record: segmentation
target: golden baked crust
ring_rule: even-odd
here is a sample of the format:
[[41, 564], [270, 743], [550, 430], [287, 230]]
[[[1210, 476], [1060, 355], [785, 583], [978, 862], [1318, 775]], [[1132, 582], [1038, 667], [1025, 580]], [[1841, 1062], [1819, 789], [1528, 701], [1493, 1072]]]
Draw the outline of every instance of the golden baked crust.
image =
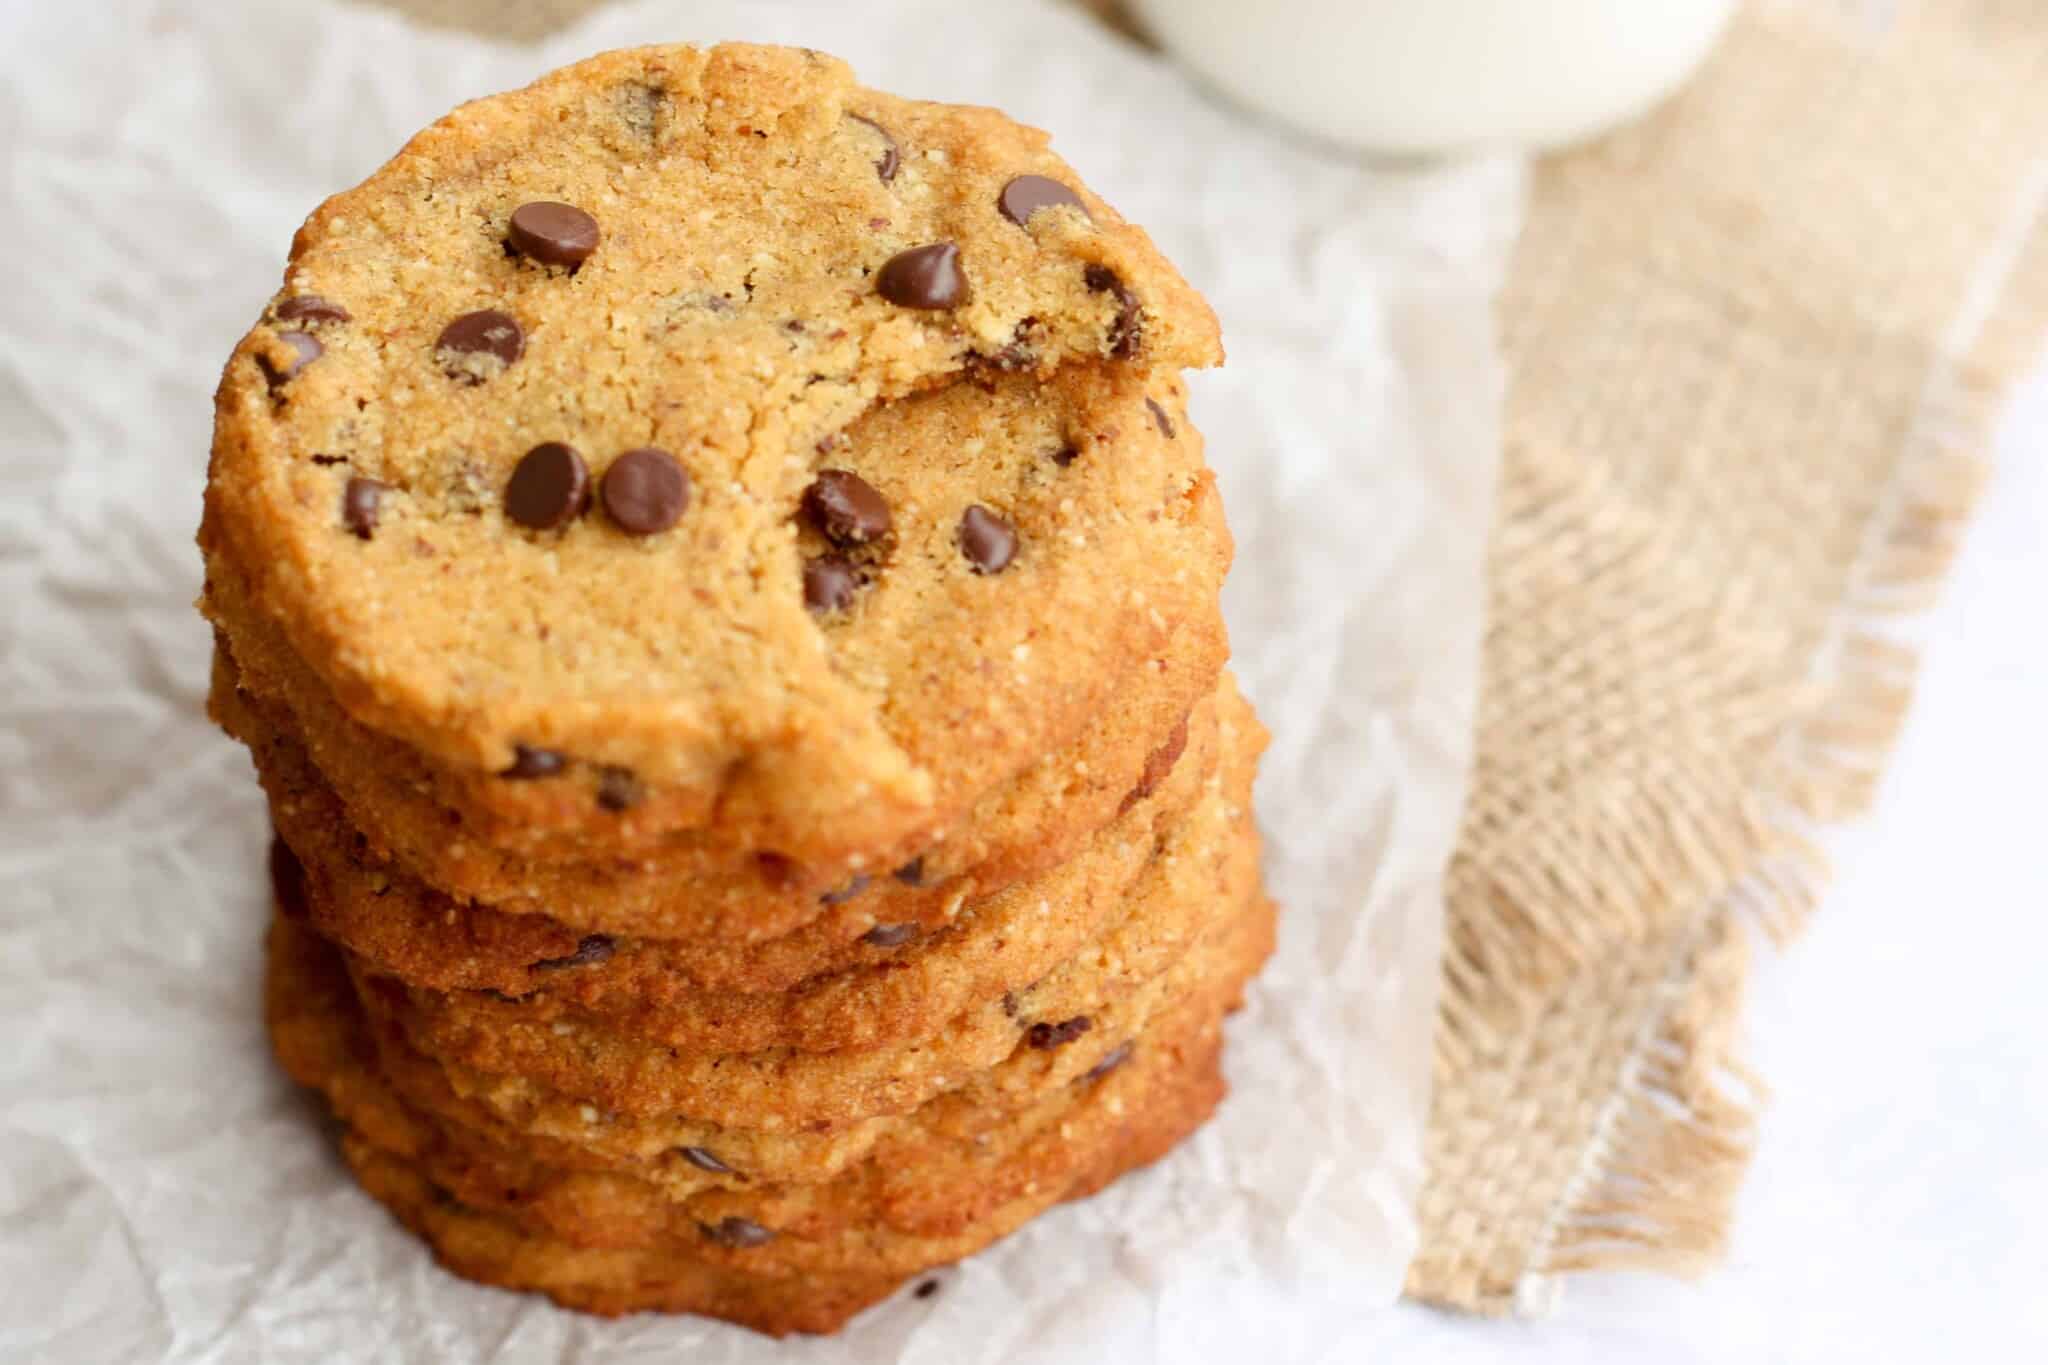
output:
[[[860, 1041], [821, 1051], [784, 1044], [746, 1051], [694, 1051], [617, 1032], [584, 1015], [529, 1020], [520, 1004], [446, 997], [357, 973], [372, 1016], [397, 1022], [416, 1051], [497, 1079], [496, 1093], [545, 1090], [566, 1110], [591, 1105], [611, 1116], [682, 1115], [723, 1125], [785, 1131], [911, 1109], [1012, 1054], [1032, 1028], [1128, 1004], [1139, 1016], [1191, 984], [1172, 969], [1247, 897], [1257, 881], [1257, 840], [1233, 794], [1217, 791], [1167, 839], [1102, 935], [1034, 952], [1031, 963], [1012, 978], [1003, 938], [1013, 935], [1022, 954], [1037, 917], [1027, 907], [1023, 923], [999, 922], [981, 942], [993, 955], [940, 956], [899, 991], [902, 972], [849, 980], [845, 1025]], [[1113, 1030], [1094, 1033], [1070, 1047], [1077, 1057], [1114, 1045]], [[901, 1029], [878, 1038], [858, 1006], [869, 1008]], [[642, 1034], [679, 1025], [681, 1020], [636, 1020]]]
[[534, 1141], [460, 1103], [416, 1106], [372, 1070], [374, 1052], [339, 1041], [362, 1027], [344, 995], [338, 1010], [310, 1010], [285, 986], [273, 995], [272, 1031], [293, 1075], [326, 1093], [340, 1117], [372, 1141], [424, 1165], [434, 1180], [469, 1202], [581, 1246], [612, 1247], [696, 1242], [700, 1227], [740, 1217], [776, 1236], [816, 1242], [861, 1225], [921, 1237], [957, 1235], [1014, 1198], [1069, 1175], [1119, 1135], [1124, 1108], [1166, 1100], [1181, 1048], [1209, 1036], [1271, 947], [1271, 907], [1256, 896], [1230, 915], [1182, 994], [1127, 1033], [1118, 1020], [1104, 1020], [1123, 1062], [1098, 1073], [1100, 1062], [1047, 1075], [1036, 1090], [964, 1130], [948, 1122], [946, 1106], [930, 1105], [905, 1117], [853, 1162], [796, 1177], [730, 1166], [733, 1144], [698, 1150], [726, 1170], [710, 1171], [686, 1162], [642, 1165], [599, 1159], [569, 1144]]
[[[951, 922], [964, 905], [1060, 865], [1171, 773], [1202, 717], [1190, 714], [1214, 686], [1223, 651], [1219, 622], [1191, 624], [1070, 749], [1048, 756], [980, 800], [950, 838], [903, 866], [822, 891], [764, 875], [756, 855], [682, 836], [667, 850], [563, 864], [521, 863], [516, 874], [529, 891], [489, 906], [448, 897], [409, 873], [409, 863], [378, 856], [307, 758], [290, 712], [259, 702], [239, 686], [231, 658], [217, 650], [210, 710], [220, 724], [249, 747], [271, 802], [273, 824], [311, 869], [313, 911], [322, 931], [414, 984], [575, 998], [593, 1003], [629, 970], [675, 977], [680, 984], [754, 991], [785, 989], [839, 962], [877, 960], [860, 939], [880, 926], [884, 940]], [[533, 964], [570, 958], [590, 932], [612, 935], [616, 952], [600, 972], [534, 972]], [[677, 939], [688, 951], [666, 951], [644, 939]]]
[[[970, 902], [937, 902], [933, 913], [876, 927], [855, 897], [781, 939], [753, 945], [562, 933], [559, 948], [505, 962], [503, 971], [489, 978], [471, 947], [477, 912], [437, 908], [406, 899], [404, 883], [390, 880], [381, 902], [373, 890], [349, 899], [360, 911], [344, 919], [335, 913], [335, 869], [313, 862], [302, 875], [311, 923], [340, 943], [397, 941], [400, 958], [358, 956], [361, 967], [449, 1000], [451, 1009], [474, 1001], [491, 1021], [511, 1017], [529, 1025], [576, 1019], [672, 1046], [733, 1050], [781, 1045], [821, 1048], [872, 1045], [916, 1025], [893, 1001], [924, 998], [920, 1011], [973, 997], [978, 981], [1009, 990], [1114, 916], [1157, 849], [1198, 803], [1216, 763], [1219, 730], [1212, 705], [1198, 710], [1181, 760], [1159, 787], [1089, 839], [1075, 856], [1040, 875]], [[448, 977], [496, 979], [500, 984], [449, 989]], [[1007, 962], [994, 976], [996, 955]]]
[[487, 1285], [543, 1293], [562, 1307], [610, 1317], [646, 1311], [691, 1313], [724, 1319], [770, 1335], [837, 1332], [856, 1313], [888, 1296], [920, 1271], [959, 1260], [1006, 1236], [1056, 1203], [1089, 1197], [1123, 1174], [1155, 1162], [1209, 1117], [1225, 1090], [1214, 1061], [1174, 1106], [1161, 1106], [1131, 1115], [1125, 1142], [1063, 1187], [1015, 1200], [963, 1237], [922, 1240], [908, 1269], [893, 1257], [874, 1268], [754, 1274], [713, 1252], [661, 1249], [588, 1249], [522, 1231], [517, 1225], [463, 1205], [399, 1159], [356, 1136], [344, 1139], [343, 1152], [363, 1188], [429, 1245], [444, 1269]]
[[[256, 621], [274, 628], [355, 719], [418, 750], [478, 830], [615, 829], [594, 799], [607, 770], [630, 772], [648, 828], [723, 827], [807, 863], [884, 843], [1071, 735], [1121, 670], [1111, 662], [1171, 634], [1155, 595], [1217, 554], [1195, 434], [1182, 422], [1177, 367], [1217, 359], [1213, 317], [1138, 231], [1090, 194], [1015, 224], [999, 210], [1002, 187], [1023, 172], [1080, 185], [1037, 135], [987, 110], [918, 104], [859, 89], [842, 63], [796, 50], [730, 46], [614, 52], [458, 111], [422, 134], [365, 184], [326, 203], [298, 234], [284, 292], [231, 358], [221, 385], [203, 541], [212, 575], [238, 574], [246, 617], [207, 601], [259, 688], [261, 664], [237, 630]], [[837, 624], [806, 610], [802, 562], [824, 552], [799, 510], [819, 470], [844, 468], [866, 477], [889, 503], [894, 523], [857, 553], [872, 578]], [[526, 453], [554, 441], [582, 452], [594, 509], [538, 531], [507, 516], [506, 487]], [[608, 500], [606, 479], [624, 452], [663, 449], [687, 472], [687, 506], [652, 531]], [[884, 266], [896, 252], [937, 241], [957, 245], [970, 286], [953, 307], [906, 307]], [[553, 201], [596, 219], [597, 245], [572, 268], [522, 242], [514, 210]], [[984, 573], [963, 539], [977, 507], [1015, 528], [1015, 560]], [[445, 329], [481, 309], [516, 320], [520, 340], [452, 350]], [[873, 124], [887, 128], [904, 155], [892, 180], [878, 176]], [[525, 749], [551, 755], [538, 782], [502, 782]]]
[[[1234, 1001], [1225, 983], [1186, 1002], [1141, 1039], [1120, 1066], [1064, 1085], [1065, 1113], [1029, 1112], [1008, 1141], [980, 1144], [935, 1136], [928, 1147], [895, 1149], [821, 1184], [708, 1191], [679, 1201], [631, 1176], [559, 1168], [451, 1129], [410, 1108], [384, 1085], [334, 959], [314, 938], [282, 919], [273, 926], [267, 996], [273, 1037], [288, 1071], [324, 1093], [350, 1128], [343, 1150], [365, 1188], [426, 1239], [449, 1269], [484, 1282], [547, 1292], [564, 1305], [607, 1314], [654, 1309], [710, 1314], [770, 1332], [829, 1331], [911, 1275], [981, 1249], [1055, 1202], [1092, 1193], [1117, 1175], [1155, 1159], [1208, 1116], [1223, 1092], [1217, 1067], [1221, 1015]], [[1256, 968], [1262, 948], [1238, 967], [1238, 980]]]
[[1067, 1047], [1024, 1047], [910, 1111], [785, 1131], [727, 1127], [670, 1115], [639, 1119], [586, 1113], [565, 1124], [550, 1121], [572, 1107], [530, 1085], [520, 1085], [530, 1103], [500, 1110], [484, 1095], [505, 1082], [424, 1058], [388, 1021], [375, 1039], [380, 1079], [409, 1106], [451, 1132], [478, 1135], [497, 1151], [531, 1156], [557, 1171], [623, 1175], [681, 1200], [712, 1190], [751, 1190], [759, 1185], [818, 1184], [869, 1161], [915, 1167], [915, 1153], [933, 1143], [983, 1144], [998, 1130], [1018, 1126], [1039, 1128], [1063, 1114], [1075, 1081], [1111, 1059], [1139, 1034], [1168, 1028], [1166, 1015], [1197, 1008], [1196, 1000], [1236, 1005], [1247, 977], [1271, 948], [1273, 907], [1261, 899], [1242, 908], [1175, 970], [1173, 986], [1142, 1000], [1129, 996], [1089, 1016], [1090, 1026]]

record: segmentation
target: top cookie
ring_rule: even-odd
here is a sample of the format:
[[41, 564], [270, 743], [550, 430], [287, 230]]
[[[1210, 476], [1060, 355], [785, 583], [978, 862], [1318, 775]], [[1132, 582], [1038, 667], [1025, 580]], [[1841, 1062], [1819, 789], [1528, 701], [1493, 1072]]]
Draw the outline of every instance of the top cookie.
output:
[[[1081, 582], [1086, 546], [1062, 541], [1114, 538], [1140, 504], [1162, 509], [1174, 460], [1136, 459], [1131, 488], [1100, 467], [1063, 501], [1059, 480], [1074, 463], [1115, 461], [1129, 443], [1187, 441], [1171, 370], [1220, 358], [1213, 316], [1151, 246], [1046, 150], [1044, 137], [991, 111], [908, 102], [858, 88], [843, 63], [803, 50], [658, 47], [609, 54], [459, 110], [418, 137], [364, 185], [328, 201], [298, 233], [284, 289], [229, 362], [220, 390], [203, 548], [352, 715], [456, 773], [505, 782], [581, 772], [711, 824], [732, 815], [774, 839], [834, 818], [883, 828], [930, 805], [947, 725], [993, 770], [1018, 767], [1051, 738], [1007, 685], [974, 677], [1022, 667], [1035, 637], [1072, 639], [1143, 615], [1148, 565], [1120, 564], [1125, 581]], [[906, 423], [941, 438], [852, 470], [833, 457], [866, 415], [973, 380], [940, 420]], [[874, 609], [889, 602], [906, 647], [835, 662], [834, 622]], [[914, 638], [923, 621], [1004, 643], [1003, 657], [942, 649], [951, 678], [929, 677]], [[1102, 701], [1055, 656], [1033, 662], [1056, 712]], [[1045, 445], [1029, 471], [1014, 464], [1025, 442]], [[1154, 582], [1181, 569], [1168, 551]], [[905, 598], [944, 605], [922, 617]]]

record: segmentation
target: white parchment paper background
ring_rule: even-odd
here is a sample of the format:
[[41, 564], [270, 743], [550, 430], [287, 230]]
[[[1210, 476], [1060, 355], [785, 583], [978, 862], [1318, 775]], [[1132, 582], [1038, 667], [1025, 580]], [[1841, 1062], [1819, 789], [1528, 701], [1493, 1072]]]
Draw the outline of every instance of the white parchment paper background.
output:
[[[1519, 168], [1504, 160], [1404, 175], [1370, 174], [1211, 103], [1168, 67], [1046, 3], [644, 3], [602, 15], [536, 53], [409, 29], [392, 17], [296, 0], [37, 0], [0, 11], [0, 898], [0, 1358], [57, 1361], [904, 1360], [926, 1362], [1356, 1358], [1411, 1253], [1441, 916], [1440, 884], [1469, 768], [1486, 517], [1496, 463], [1498, 379], [1487, 302], [1518, 213]], [[1273, 888], [1288, 909], [1279, 955], [1231, 1032], [1231, 1096], [1217, 1122], [1165, 1163], [943, 1275], [941, 1294], [883, 1305], [835, 1340], [783, 1345], [689, 1318], [601, 1323], [449, 1278], [344, 1176], [314, 1107], [283, 1083], [266, 1057], [257, 1004], [266, 823], [246, 759], [202, 718], [210, 636], [188, 606], [199, 585], [196, 526], [217, 364], [275, 286], [292, 229], [321, 197], [356, 180], [447, 107], [605, 46], [726, 36], [797, 42], [844, 54], [872, 85], [999, 106], [1042, 127], [1100, 191], [1152, 232], [1222, 314], [1232, 360], [1193, 385], [1241, 549], [1227, 599], [1240, 673], [1276, 736], [1259, 791]]]

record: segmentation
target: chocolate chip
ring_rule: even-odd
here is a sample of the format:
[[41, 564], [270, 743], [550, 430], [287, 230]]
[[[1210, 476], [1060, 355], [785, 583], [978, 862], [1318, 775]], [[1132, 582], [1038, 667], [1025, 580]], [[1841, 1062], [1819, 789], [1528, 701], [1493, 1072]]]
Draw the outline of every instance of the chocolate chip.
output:
[[512, 249], [532, 260], [547, 264], [574, 267], [586, 260], [599, 245], [600, 231], [597, 221], [581, 209], [557, 202], [538, 201], [521, 204], [510, 217], [507, 242]]
[[304, 870], [299, 860], [282, 838], [274, 833], [269, 851], [268, 864], [274, 900], [281, 913], [290, 919], [301, 920], [307, 918], [308, 910]]
[[963, 514], [959, 529], [959, 543], [963, 553], [978, 574], [998, 574], [1012, 562], [1017, 546], [1017, 538], [1013, 527], [1007, 520], [978, 505], [972, 505]]
[[877, 948], [892, 948], [900, 946], [916, 937], [919, 932], [918, 925], [906, 923], [890, 925], [877, 925], [862, 936], [862, 942]]
[[1120, 304], [1119, 314], [1112, 323], [1107, 340], [1112, 355], [1118, 358], [1129, 358], [1135, 354], [1140, 331], [1141, 309], [1138, 299], [1124, 284], [1117, 272], [1098, 264], [1090, 264], [1084, 272], [1084, 282], [1091, 292], [1110, 292]]
[[535, 779], [553, 776], [561, 772], [566, 765], [566, 757], [557, 751], [522, 744], [514, 745], [514, 761], [509, 767], [501, 771], [500, 776], [515, 779]]
[[1171, 772], [1184, 750], [1188, 738], [1186, 719], [1182, 718], [1175, 726], [1165, 741], [1148, 755], [1138, 782], [1125, 797], [1119, 810], [1120, 814], [1151, 795]]
[[641, 799], [642, 793], [637, 777], [630, 769], [607, 765], [600, 773], [596, 799], [602, 809], [615, 813], [628, 809]]
[[269, 387], [275, 392], [325, 352], [323, 345], [311, 335], [301, 331], [285, 331], [277, 334], [277, 340], [293, 351], [293, 356], [280, 367], [269, 354], [258, 355], [258, 362], [265, 375]]
[[567, 956], [534, 962], [531, 969], [535, 971], [551, 971], [604, 963], [612, 958], [615, 952], [615, 941], [611, 936], [602, 934], [589, 934], [581, 939], [574, 953]]
[[674, 526], [688, 505], [691, 489], [688, 473], [673, 455], [658, 448], [641, 448], [625, 452], [614, 461], [603, 477], [601, 493], [606, 511], [623, 532], [636, 536], [653, 535]]
[[1063, 468], [1070, 466], [1079, 457], [1079, 448], [1070, 442], [1051, 453], [1050, 457], [1055, 464]]
[[1102, 1057], [1093, 1067], [1080, 1078], [1084, 1082], [1091, 1082], [1099, 1080], [1126, 1062], [1132, 1054], [1133, 1044], [1128, 1041], [1120, 1044]]
[[909, 886], [918, 887], [923, 884], [925, 870], [924, 865], [924, 856], [920, 855], [896, 869], [892, 874], [895, 880]]
[[360, 539], [370, 540], [379, 521], [381, 498], [388, 485], [378, 481], [357, 476], [350, 478], [345, 485], [342, 498], [341, 517], [343, 525]]
[[1093, 1021], [1087, 1016], [1075, 1016], [1058, 1023], [1041, 1022], [1033, 1024], [1026, 1032], [1026, 1041], [1031, 1048], [1042, 1050], [1052, 1050], [1071, 1042], [1090, 1030]]
[[914, 1297], [921, 1299], [928, 1299], [936, 1295], [940, 1289], [940, 1282], [934, 1278], [920, 1284], [914, 1291]]
[[684, 1146], [679, 1149], [680, 1153], [689, 1163], [706, 1172], [726, 1174], [732, 1173], [732, 1169], [715, 1155], [705, 1148], [694, 1146]]
[[1145, 401], [1161, 434], [1168, 439], [1173, 439], [1176, 434], [1175, 426], [1165, 409], [1157, 402], [1148, 396]]
[[885, 145], [883, 153], [875, 162], [875, 171], [884, 184], [892, 182], [900, 168], [901, 159], [899, 148], [892, 134], [876, 121], [860, 115], [848, 115], [853, 119], [871, 128], [882, 138]]
[[452, 378], [472, 384], [481, 383], [486, 376], [486, 362], [492, 358], [508, 367], [523, 356], [525, 340], [523, 329], [517, 320], [501, 310], [488, 309], [462, 314], [446, 325], [437, 339], [436, 349], [442, 356], [443, 369]]
[[897, 254], [882, 266], [876, 277], [877, 292], [889, 302], [912, 309], [940, 309], [953, 307], [965, 299], [967, 287], [957, 246], [950, 243], [938, 243], [910, 249]]
[[803, 574], [805, 604], [812, 612], [827, 613], [842, 611], [850, 607], [855, 598], [859, 584], [858, 574], [850, 561], [838, 554], [826, 554], [805, 562]]
[[581, 513], [589, 502], [589, 479], [587, 467], [577, 450], [562, 442], [547, 442], [533, 448], [521, 459], [507, 485], [504, 502], [506, 515], [517, 524], [540, 531], [561, 527]]
[[743, 1249], [761, 1246], [775, 1238], [774, 1232], [751, 1220], [736, 1216], [729, 1216], [714, 1224], [700, 1223], [700, 1228], [706, 1238], [721, 1246], [733, 1249]]
[[345, 306], [321, 296], [308, 294], [295, 296], [279, 302], [273, 311], [276, 320], [291, 322], [324, 322], [345, 323], [353, 320]]
[[1033, 214], [1045, 208], [1061, 205], [1071, 205], [1081, 209], [1084, 216], [1090, 216], [1076, 192], [1061, 182], [1041, 176], [1028, 174], [1013, 178], [1003, 187], [998, 199], [999, 211], [1010, 221], [1021, 226], [1026, 225]]
[[846, 903], [856, 898], [866, 890], [870, 883], [870, 879], [866, 875], [856, 874], [851, 880], [841, 887], [820, 896], [821, 903], [828, 905], [838, 905]]
[[854, 545], [866, 543], [887, 534], [893, 524], [889, 504], [876, 489], [855, 473], [841, 469], [827, 469], [820, 472], [803, 494], [801, 508], [808, 521], [836, 545]]

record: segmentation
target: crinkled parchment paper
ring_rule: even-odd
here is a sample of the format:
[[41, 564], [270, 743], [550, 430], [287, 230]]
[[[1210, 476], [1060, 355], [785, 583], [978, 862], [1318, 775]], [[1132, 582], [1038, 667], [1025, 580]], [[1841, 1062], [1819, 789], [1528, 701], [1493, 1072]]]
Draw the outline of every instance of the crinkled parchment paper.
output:
[[[980, 1362], [1319, 1358], [1365, 1342], [1411, 1251], [1440, 925], [1440, 883], [1469, 765], [1485, 524], [1496, 459], [1498, 390], [1486, 305], [1518, 212], [1518, 168], [1505, 160], [1412, 175], [1369, 174], [1212, 104], [1170, 69], [1045, 3], [669, 3], [610, 11], [538, 51], [501, 48], [307, 0], [55, 0], [0, 11], [0, 731], [0, 1358], [67, 1362], [600, 1359]], [[693, 1319], [589, 1320], [449, 1277], [345, 1177], [317, 1108], [284, 1083], [266, 1056], [258, 1009], [266, 821], [246, 759], [202, 718], [210, 637], [190, 607], [201, 576], [194, 546], [217, 365], [275, 287], [294, 226], [323, 196], [356, 180], [448, 107], [605, 46], [728, 36], [804, 43], [848, 56], [869, 83], [932, 97], [996, 104], [1043, 127], [1098, 189], [1152, 231], [1223, 315], [1232, 361], [1193, 386], [1241, 547], [1228, 598], [1239, 670], [1276, 736], [1259, 791], [1273, 888], [1288, 908], [1280, 954], [1230, 1033], [1233, 1094], [1216, 1122], [1168, 1161], [940, 1276], [942, 1293], [880, 1306], [836, 1340], [784, 1344]]]

